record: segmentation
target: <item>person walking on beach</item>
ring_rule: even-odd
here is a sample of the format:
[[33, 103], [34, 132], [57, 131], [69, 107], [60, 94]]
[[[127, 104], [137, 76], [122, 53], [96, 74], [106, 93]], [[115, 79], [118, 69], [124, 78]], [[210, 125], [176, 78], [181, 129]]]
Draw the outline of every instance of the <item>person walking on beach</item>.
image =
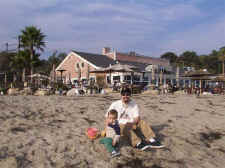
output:
[[[138, 149], [143, 150], [147, 149], [148, 148], [160, 148], [164, 147], [156, 138], [156, 136], [152, 129], [149, 126], [145, 121], [141, 120], [138, 106], [135, 102], [135, 101], [130, 98], [131, 96], [131, 89], [126, 87], [127, 88], [122, 88], [121, 93], [121, 99], [116, 101], [111, 104], [105, 116], [107, 120], [107, 117], [110, 110], [115, 109], [118, 113], [118, 117], [117, 117], [120, 127], [121, 135], [123, 135], [128, 138], [132, 146]], [[144, 139], [138, 136], [140, 133], [144, 135]]]
[[105, 126], [105, 131], [106, 137], [101, 139], [100, 142], [102, 144], [104, 144], [107, 150], [108, 151], [110, 152], [112, 157], [115, 157], [120, 155], [120, 152], [117, 151], [115, 147], [119, 142], [120, 134], [120, 127], [117, 118], [118, 118], [118, 114], [116, 110], [112, 109], [108, 112], [108, 115], [106, 119]]

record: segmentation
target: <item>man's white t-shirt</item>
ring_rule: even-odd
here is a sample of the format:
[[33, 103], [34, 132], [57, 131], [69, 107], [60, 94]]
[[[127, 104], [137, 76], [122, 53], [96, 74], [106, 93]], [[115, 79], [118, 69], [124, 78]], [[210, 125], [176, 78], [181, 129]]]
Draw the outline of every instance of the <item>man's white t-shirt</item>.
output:
[[125, 124], [129, 122], [133, 122], [135, 117], [136, 118], [139, 117], [139, 108], [137, 104], [132, 100], [127, 104], [126, 105], [121, 101], [123, 100], [120, 100], [113, 102], [109, 108], [105, 116], [106, 117], [108, 116], [108, 112], [112, 109], [115, 109], [118, 113], [118, 120], [119, 124]]

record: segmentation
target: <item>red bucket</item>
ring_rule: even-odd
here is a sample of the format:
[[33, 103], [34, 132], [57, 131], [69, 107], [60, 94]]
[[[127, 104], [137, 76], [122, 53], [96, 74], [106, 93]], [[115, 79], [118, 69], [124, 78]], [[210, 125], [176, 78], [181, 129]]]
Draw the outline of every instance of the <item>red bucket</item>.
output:
[[92, 140], [97, 138], [99, 135], [99, 130], [96, 128], [88, 128], [86, 133], [89, 139], [93, 139]]

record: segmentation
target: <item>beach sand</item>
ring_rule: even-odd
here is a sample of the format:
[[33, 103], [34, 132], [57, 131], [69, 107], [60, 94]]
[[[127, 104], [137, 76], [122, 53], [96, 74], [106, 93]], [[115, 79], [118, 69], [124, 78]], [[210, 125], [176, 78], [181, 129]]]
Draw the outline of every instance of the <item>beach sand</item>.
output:
[[162, 149], [151, 149], [147, 151], [140, 151], [131, 147], [128, 143], [122, 140], [120, 147], [121, 156], [116, 158], [111, 158], [110, 154], [106, 151], [103, 145], [99, 144], [99, 138], [93, 141], [87, 138], [85, 132], [88, 127], [95, 127], [102, 130], [104, 125], [104, 115], [107, 109], [112, 102], [120, 98], [119, 94], [114, 93], [112, 94], [68, 97], [64, 96], [0, 96], [0, 168], [99, 168], [103, 167], [110, 168], [126, 168], [130, 167], [147, 168], [223, 168], [225, 164], [225, 95], [210, 95], [197, 97], [194, 95], [156, 95], [144, 94], [134, 95], [133, 98], [139, 105], [141, 112], [142, 118], [151, 125], [160, 140], [166, 147]]

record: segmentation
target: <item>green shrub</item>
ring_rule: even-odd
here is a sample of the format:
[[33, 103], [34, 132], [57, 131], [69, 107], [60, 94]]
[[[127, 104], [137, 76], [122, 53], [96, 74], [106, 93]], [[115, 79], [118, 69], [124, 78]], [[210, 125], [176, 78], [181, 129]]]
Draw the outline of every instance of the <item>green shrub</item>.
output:
[[7, 92], [8, 88], [0, 88], [0, 92], [3, 92], [5, 95]]

